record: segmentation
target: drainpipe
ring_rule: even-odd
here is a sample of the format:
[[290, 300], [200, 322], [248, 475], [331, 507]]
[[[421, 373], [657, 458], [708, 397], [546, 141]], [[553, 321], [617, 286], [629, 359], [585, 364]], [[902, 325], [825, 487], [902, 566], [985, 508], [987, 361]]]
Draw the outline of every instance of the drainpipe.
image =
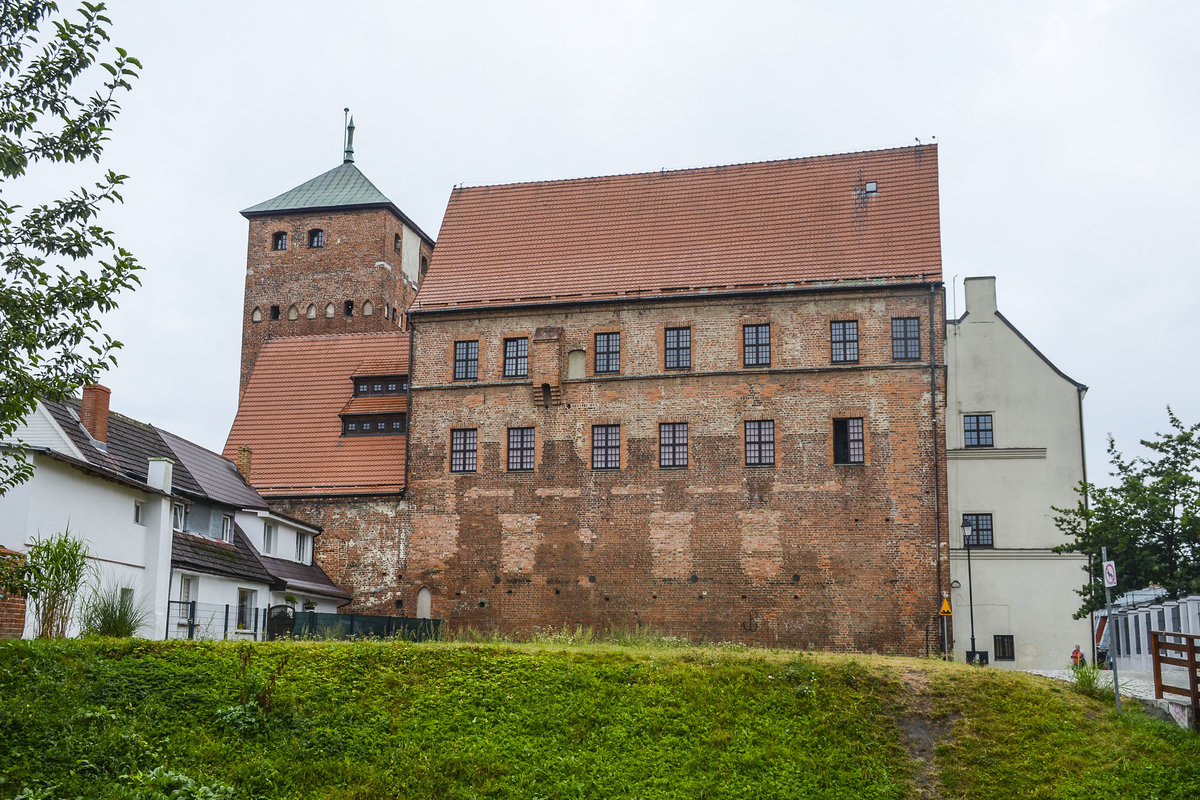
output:
[[[938, 453], [938, 442], [936, 376], [937, 364], [935, 331], [936, 283], [929, 283], [929, 317], [931, 424], [934, 478], [934, 529], [936, 574], [935, 607], [940, 607], [942, 589], [943, 573], [941, 557], [940, 518], [940, 465]], [[947, 650], [950, 644], [944, 641], [942, 649]], [[942, 335], [943, 341], [945, 336], [943, 327]]]
[[[1084, 490], [1082, 499], [1086, 510], [1090, 509], [1090, 499], [1087, 484], [1086, 450], [1084, 436], [1083, 411], [1082, 402], [1088, 388], [1077, 384], [1077, 396], [1080, 444], [1081, 469], [1083, 478]], [[1097, 665], [1097, 648], [1095, 632], [1095, 612], [1091, 611], [1089, 615], [1092, 662], [1093, 665]], [[1094, 558], [1089, 554], [1088, 558], [1089, 580], [1096, 580]], [[1105, 626], [1111, 625], [1113, 621], [1110, 616]], [[1115, 657], [1110, 644], [1110, 656]], [[1085, 531], [1087, 530], [1088, 524], [1085, 518]]]

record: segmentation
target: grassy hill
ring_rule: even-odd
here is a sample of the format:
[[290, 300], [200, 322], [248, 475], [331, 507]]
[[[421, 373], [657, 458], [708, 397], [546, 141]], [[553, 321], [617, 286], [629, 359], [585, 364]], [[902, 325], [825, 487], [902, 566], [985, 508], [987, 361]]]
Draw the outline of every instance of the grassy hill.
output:
[[1200, 737], [1145, 716], [1134, 702], [1118, 720], [1106, 704], [1078, 695], [1064, 685], [1026, 675], [920, 660], [646, 643], [630, 646], [545, 642], [532, 644], [284, 643], [261, 645], [127, 641], [0, 643], [0, 798], [310, 797], [315, 798], [890, 798], [1200, 798]]

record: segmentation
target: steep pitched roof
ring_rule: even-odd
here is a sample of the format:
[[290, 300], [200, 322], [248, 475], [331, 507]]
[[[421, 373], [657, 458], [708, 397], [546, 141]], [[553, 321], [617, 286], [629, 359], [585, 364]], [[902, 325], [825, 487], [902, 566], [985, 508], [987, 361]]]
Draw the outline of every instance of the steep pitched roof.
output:
[[266, 502], [245, 482], [234, 463], [220, 455], [156, 427], [156, 432], [162, 437], [176, 457], [176, 461], [186, 469], [208, 498], [240, 508], [264, 510], [268, 508]]
[[235, 525], [233, 544], [184, 533], [174, 532], [171, 559], [173, 567], [206, 573], [246, 579], [271, 585], [275, 580], [262, 565], [241, 528]]
[[344, 163], [277, 196], [245, 209], [240, 213], [247, 218], [293, 212], [376, 207], [390, 209], [421, 237], [431, 244], [433, 240], [414, 223], [390, 200], [351, 162]]
[[430, 268], [419, 291], [415, 314], [451, 307], [578, 301], [826, 285], [839, 282], [900, 282], [941, 280], [937, 146], [922, 146], [696, 169], [455, 189], [451, 194]]
[[385, 363], [404, 374], [408, 371], [408, 335], [400, 332], [391, 332], [268, 339], [259, 355], [243, 396], [225, 447], [226, 457], [235, 457], [241, 444], [252, 448], [251, 484], [264, 496], [293, 496], [389, 494], [403, 490], [406, 438], [402, 436], [342, 437], [340, 414], [353, 396], [352, 376], [365, 361]]

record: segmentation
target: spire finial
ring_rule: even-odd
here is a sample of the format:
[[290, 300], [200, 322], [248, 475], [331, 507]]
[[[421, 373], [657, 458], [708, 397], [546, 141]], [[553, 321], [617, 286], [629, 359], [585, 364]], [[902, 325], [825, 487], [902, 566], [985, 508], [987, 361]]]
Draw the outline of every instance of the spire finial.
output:
[[344, 138], [344, 163], [351, 163], [354, 161], [353, 140], [354, 131], [355, 127], [353, 117], [348, 115], [350, 111], [348, 107], [344, 109], [345, 117], [349, 119], [346, 124]]

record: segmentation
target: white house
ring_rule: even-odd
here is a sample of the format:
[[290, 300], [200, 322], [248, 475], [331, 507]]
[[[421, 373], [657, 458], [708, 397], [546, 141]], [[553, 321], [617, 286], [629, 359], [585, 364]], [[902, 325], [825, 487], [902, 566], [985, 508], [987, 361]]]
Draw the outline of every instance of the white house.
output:
[[[1082, 402], [1087, 387], [1062, 373], [997, 310], [994, 277], [965, 279], [966, 312], [959, 319], [948, 321], [946, 351], [948, 374], [946, 426], [954, 653], [962, 661], [971, 648], [973, 611], [975, 650], [987, 653], [991, 665], [1019, 669], [1058, 668], [1068, 664], [1075, 644], [1088, 648], [1091, 628], [1088, 619], [1072, 619], [1082, 600], [1074, 591], [1086, 582], [1086, 558], [1079, 554], [1055, 554], [1051, 548], [1067, 541], [1054, 524], [1052, 507], [1072, 507], [1077, 501], [1075, 487], [1085, 478]], [[970, 540], [964, 540], [964, 525], [970, 525]]]
[[[129, 589], [152, 614], [140, 634], [151, 638], [178, 637], [259, 638], [264, 635], [269, 607], [286, 606], [331, 613], [351, 598], [312, 563], [312, 541], [320, 529], [276, 513], [242, 478], [233, 462], [165, 431], [108, 411], [109, 389], [89, 385], [78, 402], [41, 402], [16, 435], [30, 448], [34, 477], [0, 497], [0, 545], [24, 553], [35, 539], [67, 530], [85, 542], [102, 581]], [[32, 614], [27, 617], [25, 634], [33, 635]]]

